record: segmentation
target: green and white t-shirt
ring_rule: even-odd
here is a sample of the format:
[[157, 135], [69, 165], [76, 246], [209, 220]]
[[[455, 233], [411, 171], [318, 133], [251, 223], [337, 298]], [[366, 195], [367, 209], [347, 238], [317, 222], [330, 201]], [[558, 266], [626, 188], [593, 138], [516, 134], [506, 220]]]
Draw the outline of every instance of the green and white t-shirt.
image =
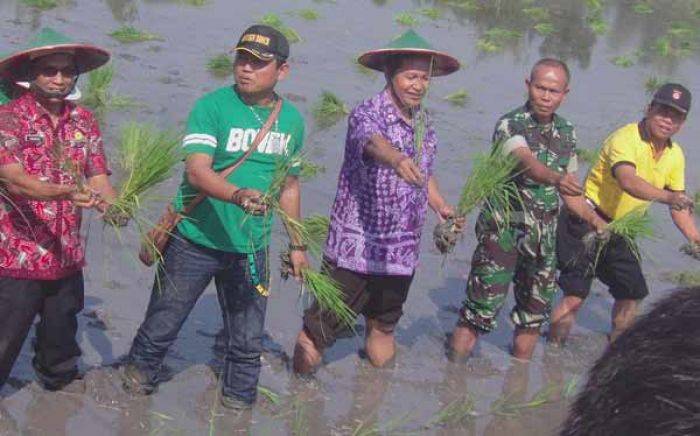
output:
[[[198, 100], [189, 116], [186, 135], [183, 140], [185, 155], [204, 153], [213, 157], [213, 168], [216, 173], [231, 165], [246, 152], [271, 112], [271, 108], [245, 105], [231, 85], [207, 94]], [[269, 243], [271, 218], [248, 215], [239, 207], [231, 203], [210, 198], [206, 198], [190, 215], [179, 224], [178, 228], [182, 235], [194, 243], [218, 250], [239, 253], [252, 253], [266, 247]], [[252, 155], [226, 179], [238, 187], [254, 189], [264, 193], [269, 190], [277, 169], [285, 167], [285, 163], [303, 147], [304, 121], [301, 115], [293, 105], [285, 100], [277, 121]], [[173, 203], [179, 211], [183, 206], [183, 199], [188, 200], [197, 195], [197, 191], [189, 184], [185, 175]], [[297, 176], [299, 168], [294, 166], [288, 174]]]

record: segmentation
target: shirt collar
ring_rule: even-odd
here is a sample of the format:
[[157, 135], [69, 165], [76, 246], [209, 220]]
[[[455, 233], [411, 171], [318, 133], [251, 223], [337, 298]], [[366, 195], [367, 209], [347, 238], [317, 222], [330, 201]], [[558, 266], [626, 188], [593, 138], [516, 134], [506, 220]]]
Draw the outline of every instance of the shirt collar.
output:
[[[653, 144], [651, 140], [651, 136], [646, 126], [645, 119], [642, 119], [638, 124], [638, 131], [640, 136], [643, 141], [649, 143], [653, 148]], [[673, 145], [672, 139], [671, 141], [670, 137], [667, 141], [666, 146], [667, 148], [671, 148]]]
[[[26, 92], [16, 100], [19, 108], [21, 108], [23, 112], [27, 112], [36, 115], [36, 119], [44, 116], [50, 119], [50, 114], [43, 106], [39, 104], [34, 94], [30, 92]], [[69, 101], [64, 100], [63, 107], [59, 116], [59, 124], [70, 117], [78, 116], [75, 109], [77, 108], [75, 104]]]

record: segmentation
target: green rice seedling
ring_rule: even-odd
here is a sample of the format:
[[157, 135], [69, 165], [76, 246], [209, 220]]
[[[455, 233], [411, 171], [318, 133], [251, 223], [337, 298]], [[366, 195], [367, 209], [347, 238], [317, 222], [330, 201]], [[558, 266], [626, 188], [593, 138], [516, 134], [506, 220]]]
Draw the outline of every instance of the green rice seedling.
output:
[[449, 426], [462, 425], [476, 418], [477, 414], [475, 410], [475, 400], [469, 395], [465, 395], [464, 397], [458, 398], [447, 404], [435, 414], [428, 424], [428, 426]]
[[224, 53], [221, 53], [210, 58], [207, 63], [207, 70], [214, 75], [218, 77], [225, 77], [233, 73], [232, 67], [233, 65], [233, 61], [229, 55]]
[[465, 216], [471, 213], [477, 206], [484, 204], [488, 209], [504, 213], [506, 219], [509, 215], [510, 205], [519, 198], [518, 190], [512, 180], [518, 169], [518, 160], [511, 154], [504, 154], [499, 143], [490, 153], [479, 153], [473, 158], [474, 165], [461, 191], [457, 209], [458, 215]]
[[21, 0], [21, 2], [27, 6], [36, 8], [42, 10], [47, 10], [52, 9], [58, 6], [58, 0]]
[[394, 432], [405, 424], [410, 415], [408, 414], [391, 419], [382, 426], [376, 421], [376, 412], [370, 416], [370, 418], [360, 422], [350, 435], [353, 436], [380, 436], [384, 434], [394, 434]]
[[[638, 260], [641, 256], [638, 244], [639, 239], [651, 239], [655, 238], [654, 223], [646, 207], [642, 206], [635, 209], [623, 216], [609, 223], [607, 227], [611, 233], [624, 239], [635, 256]], [[596, 265], [607, 243], [601, 243], [598, 247], [594, 265]]]
[[282, 33], [288, 39], [289, 43], [297, 43], [302, 41], [302, 39], [298, 32], [292, 28], [286, 25], [281, 18], [277, 15], [273, 13], [269, 13], [260, 18], [260, 23], [267, 25], [276, 29]]
[[318, 101], [312, 106], [312, 113], [317, 124], [322, 130], [330, 127], [337, 123], [340, 119], [349, 114], [349, 109], [341, 99], [334, 94], [328, 91], [323, 91]]
[[510, 395], [505, 395], [494, 402], [490, 408], [490, 412], [495, 415], [500, 416], [514, 417], [519, 415], [524, 410], [538, 408], [550, 402], [558, 389], [558, 384], [550, 383], [535, 393], [530, 400], [520, 401], [513, 398], [522, 392], [516, 392]]
[[579, 381], [579, 376], [574, 376], [567, 382], [562, 386], [561, 394], [563, 398], [569, 399], [574, 397], [576, 393], [578, 387]]
[[419, 21], [417, 17], [416, 17], [411, 13], [406, 11], [397, 14], [394, 18], [395, 22], [402, 26], [411, 27], [416, 27], [419, 25]]
[[495, 27], [486, 31], [482, 37], [477, 42], [477, 49], [485, 53], [490, 53], [499, 52], [504, 49], [505, 45], [520, 38], [523, 35], [518, 31]]
[[208, 2], [208, 0], [180, 0], [180, 3], [191, 6], [196, 6], [198, 7], [206, 5]]
[[321, 309], [333, 313], [341, 322], [345, 326], [354, 330], [354, 323], [356, 315], [347, 305], [343, 300], [343, 296], [340, 284], [325, 274], [308, 268], [302, 271], [304, 286], [313, 296], [315, 300], [319, 305]]
[[635, 65], [635, 61], [631, 56], [627, 55], [618, 55], [620, 56], [613, 57], [611, 60], [612, 63], [617, 66], [623, 68], [629, 68]]
[[589, 165], [593, 165], [598, 160], [600, 153], [600, 148], [595, 149], [583, 148], [576, 148], [576, 154], [579, 161], [583, 162]]
[[294, 401], [293, 408], [293, 418], [291, 431], [292, 435], [297, 436], [305, 436], [309, 434], [309, 426], [308, 421], [306, 415], [306, 409], [304, 405], [299, 399]]
[[461, 89], [444, 97], [444, 101], [445, 100], [454, 105], [462, 107], [467, 103], [470, 97], [469, 93], [465, 89]]
[[678, 286], [685, 287], [695, 287], [700, 286], [700, 272], [693, 270], [687, 270], [683, 271], [669, 272], [663, 274], [662, 278], [667, 281], [673, 283]]
[[268, 388], [262, 386], [258, 386], [257, 389], [258, 393], [268, 400], [268, 401], [274, 405], [279, 405], [280, 403], [280, 395], [272, 390]]
[[649, 95], [651, 95], [655, 93], [657, 89], [665, 83], [670, 80], [664, 78], [660, 78], [656, 76], [651, 76], [647, 78], [647, 79], [644, 85], [646, 93]]
[[555, 29], [554, 25], [552, 23], [548, 22], [543, 22], [537, 24], [533, 26], [533, 29], [538, 33], [543, 36], [547, 36], [553, 33], [554, 33]]
[[300, 176], [303, 180], [307, 181], [312, 179], [319, 175], [319, 174], [324, 173], [326, 169], [324, 165], [316, 164], [310, 161], [306, 161], [301, 164], [301, 169]]
[[634, 4], [633, 8], [632, 8], [635, 13], [640, 14], [651, 14], [655, 11], [654, 10], [651, 5], [646, 2], [639, 2], [635, 4]]
[[157, 40], [161, 41], [164, 39], [155, 34], [140, 30], [132, 26], [125, 25], [109, 33], [110, 36], [122, 43], [133, 43], [151, 41]]
[[308, 21], [314, 21], [319, 19], [320, 18], [320, 14], [315, 10], [310, 8], [304, 8], [306, 9], [301, 9], [297, 11], [296, 12], [296, 16], [297, 15], [301, 18]]
[[417, 13], [433, 21], [438, 20], [442, 17], [442, 12], [440, 9], [433, 7], [425, 7], [417, 10]]
[[529, 7], [522, 10], [523, 14], [524, 14], [534, 22], [541, 22], [548, 21], [550, 17], [549, 10], [543, 7]]
[[117, 162], [123, 174], [123, 178], [119, 186], [117, 199], [113, 206], [114, 211], [134, 218], [139, 210], [144, 204], [144, 200], [152, 189], [170, 177], [173, 169], [181, 160], [180, 147], [180, 136], [170, 131], [159, 131], [147, 124], [130, 123], [122, 128], [120, 139], [117, 144], [119, 157]]
[[92, 109], [98, 119], [102, 119], [107, 111], [125, 109], [135, 105], [134, 101], [129, 97], [116, 95], [110, 91], [115, 72], [115, 67], [111, 63], [88, 73], [88, 80], [81, 102], [86, 106]]
[[303, 227], [306, 231], [307, 239], [306, 244], [310, 247], [317, 247], [318, 253], [327, 240], [330, 223], [329, 216], [314, 214], [303, 219], [302, 224]]

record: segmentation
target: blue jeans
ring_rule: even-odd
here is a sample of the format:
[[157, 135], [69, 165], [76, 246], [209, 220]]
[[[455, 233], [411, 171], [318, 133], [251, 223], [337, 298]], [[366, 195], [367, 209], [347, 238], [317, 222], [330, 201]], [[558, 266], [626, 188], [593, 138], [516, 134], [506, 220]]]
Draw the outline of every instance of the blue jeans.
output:
[[[192, 243], [176, 233], [172, 238], [164, 254], [163, 262], [159, 265], [145, 318], [139, 329], [129, 352], [129, 360], [148, 379], [151, 386], [156, 386], [164, 357], [198, 299], [213, 278], [222, 312], [226, 337], [226, 350], [222, 391], [223, 395], [252, 404], [255, 400], [261, 365], [262, 339], [267, 300], [254, 286], [248, 254], [232, 253], [212, 249]], [[266, 252], [262, 250], [252, 255], [259, 280], [264, 286], [268, 285]]]

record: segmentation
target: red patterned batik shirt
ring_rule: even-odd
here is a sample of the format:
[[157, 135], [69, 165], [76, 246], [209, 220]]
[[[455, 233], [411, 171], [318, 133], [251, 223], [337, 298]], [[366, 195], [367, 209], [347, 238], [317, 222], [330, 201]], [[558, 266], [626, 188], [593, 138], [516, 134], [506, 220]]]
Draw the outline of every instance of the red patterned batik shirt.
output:
[[[108, 173], [101, 135], [96, 119], [88, 110], [66, 102], [55, 127], [44, 107], [39, 105], [31, 92], [26, 94], [0, 108], [0, 166], [20, 163], [25, 172], [46, 182], [75, 185], [92, 176]], [[43, 201], [33, 200], [12, 194], [0, 183], [3, 190], [0, 196], [0, 276], [23, 279], [56, 280], [78, 272], [84, 265], [84, 246], [80, 236], [81, 210], [67, 200]]]

